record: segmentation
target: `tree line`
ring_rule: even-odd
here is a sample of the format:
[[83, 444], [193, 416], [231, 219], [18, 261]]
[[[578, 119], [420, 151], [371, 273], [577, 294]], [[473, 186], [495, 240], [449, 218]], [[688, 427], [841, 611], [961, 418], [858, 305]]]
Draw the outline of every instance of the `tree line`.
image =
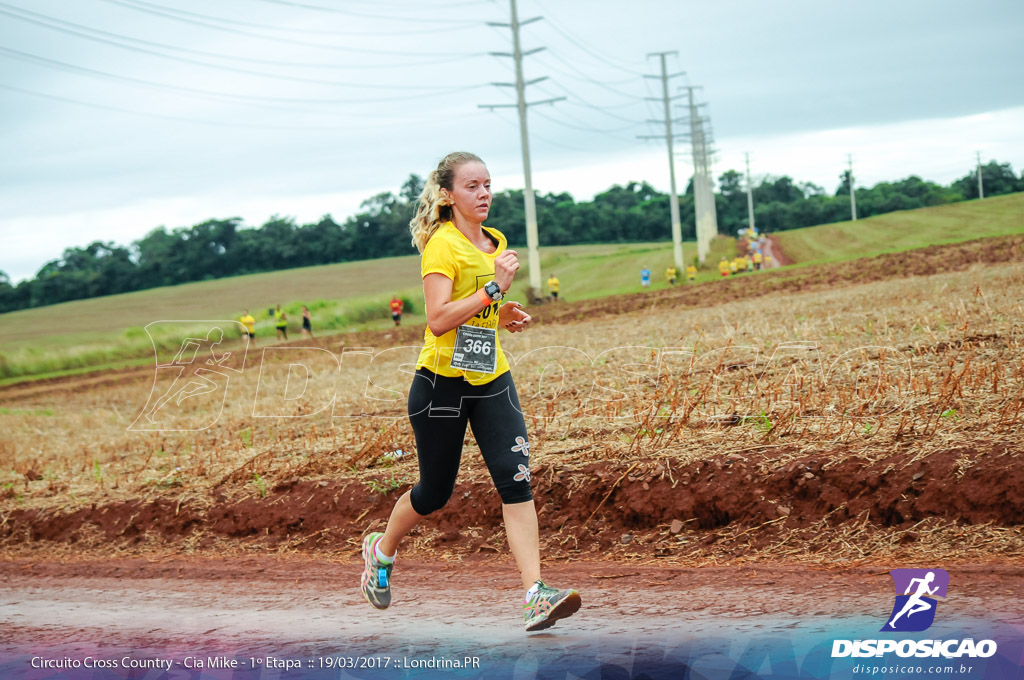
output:
[[[246, 228], [240, 218], [212, 219], [190, 227], [157, 228], [127, 246], [97, 240], [85, 247], [66, 248], [61, 258], [44, 264], [35, 277], [13, 285], [6, 274], [0, 271], [0, 312], [201, 280], [314, 265], [413, 254], [408, 227], [424, 179], [412, 174], [397, 193], [382, 192], [362, 202], [359, 212], [338, 224], [329, 214], [314, 223], [299, 225], [291, 218], [275, 216], [260, 227]], [[541, 245], [658, 241], [670, 240], [669, 196], [641, 181], [615, 186], [587, 201], [576, 202], [569, 193], [537, 194], [536, 202]], [[844, 172], [833, 195], [811, 182], [798, 183], [788, 176], [767, 176], [752, 190], [756, 223], [760, 230], [772, 232], [850, 219], [848, 172]], [[944, 187], [916, 176], [855, 190], [858, 217], [950, 203], [979, 197], [976, 170]], [[720, 233], [732, 234], [748, 224], [746, 188], [741, 173], [731, 170], [720, 175], [715, 196]], [[522, 190], [495, 193], [488, 224], [502, 231], [512, 246], [526, 245]], [[993, 161], [982, 167], [985, 196], [1024, 191], [1024, 173], [1016, 177], [1010, 164]], [[679, 199], [683, 238], [694, 240], [693, 180]]]

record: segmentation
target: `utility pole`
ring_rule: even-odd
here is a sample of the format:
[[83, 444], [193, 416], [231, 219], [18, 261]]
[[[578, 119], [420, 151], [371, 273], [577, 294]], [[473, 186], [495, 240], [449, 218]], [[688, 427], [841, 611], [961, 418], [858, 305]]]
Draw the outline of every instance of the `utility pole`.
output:
[[[706, 198], [706, 204], [709, 208], [709, 217], [707, 227], [707, 248], [709, 248], [711, 241], [718, 233], [717, 208], [715, 196], [713, 175], [711, 170], [713, 157], [713, 149], [710, 145], [713, 141], [713, 131], [711, 127], [710, 116], [701, 119], [701, 137], [703, 145], [703, 155]], [[707, 124], [707, 130], [703, 129], [705, 120]], [[706, 106], [706, 104], [701, 104], [697, 106]]]
[[979, 199], [984, 199], [983, 188], [983, 183], [982, 168], [980, 156], [980, 150], [977, 154], [977, 176]]
[[699, 105], [694, 102], [694, 91], [703, 88], [692, 86], [681, 87], [688, 93], [688, 100], [690, 135], [694, 172], [694, 198], [695, 220], [699, 262], [703, 264], [710, 247], [711, 240], [717, 232], [717, 214], [712, 183], [710, 173], [708, 136], [705, 132], [703, 124], [704, 120], [699, 113]]
[[527, 103], [525, 99], [524, 87], [546, 80], [546, 76], [524, 82], [522, 58], [537, 53], [545, 48], [539, 47], [523, 52], [521, 48], [519, 30], [521, 26], [540, 20], [543, 17], [536, 17], [520, 22], [517, 13], [516, 0], [510, 0], [511, 10], [511, 23], [488, 22], [491, 26], [511, 27], [513, 40], [513, 53], [491, 52], [492, 56], [510, 57], [515, 60], [516, 83], [491, 83], [496, 86], [515, 87], [517, 94], [517, 104], [479, 105], [479, 107], [491, 110], [498, 108], [517, 108], [519, 117], [525, 186], [524, 199], [528, 256], [529, 282], [537, 295], [541, 293], [541, 273], [535, 199], [532, 184], [527, 118], [527, 107], [535, 105], [553, 103], [567, 98], [558, 97]]
[[[681, 272], [685, 270], [682, 244], [681, 228], [675, 171], [673, 144], [672, 119], [670, 109], [670, 101], [675, 98], [668, 95], [668, 79], [682, 75], [685, 72], [667, 74], [666, 55], [678, 53], [673, 52], [659, 52], [649, 53], [647, 57], [660, 56], [662, 89], [663, 93], [661, 100], [664, 107], [665, 138], [667, 145], [670, 176], [670, 213], [673, 244], [674, 260], [677, 270]], [[661, 136], [640, 136], [641, 139], [661, 138]], [[658, 76], [645, 75], [646, 78], [657, 78]], [[657, 102], [658, 98], [646, 98]], [[662, 121], [647, 121], [654, 123], [662, 123]]]
[[857, 217], [854, 187], [854, 180], [852, 166], [852, 155], [848, 154], [849, 171], [848, 176], [850, 199], [852, 221], [856, 221]]
[[690, 132], [691, 150], [693, 169], [693, 184], [695, 227], [699, 263], [704, 264], [707, 248], [707, 227], [705, 217], [706, 212], [705, 199], [703, 165], [702, 157], [704, 146], [699, 117], [694, 101], [694, 90], [702, 88], [687, 85], [684, 89], [688, 92], [688, 105]]
[[749, 229], [752, 235], [755, 229], [755, 223], [753, 207], [752, 191], [752, 187], [750, 171], [749, 152], [745, 152], [746, 168], [746, 181]]

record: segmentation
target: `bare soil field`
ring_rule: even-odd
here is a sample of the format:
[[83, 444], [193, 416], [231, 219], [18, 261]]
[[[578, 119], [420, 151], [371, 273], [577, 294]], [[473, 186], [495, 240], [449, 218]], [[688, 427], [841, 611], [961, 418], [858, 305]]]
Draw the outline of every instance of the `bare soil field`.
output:
[[[773, 563], [851, 567], [900, 563], [1010, 564], [1024, 556], [1024, 471], [1020, 464], [1024, 409], [1024, 307], [1024, 235], [924, 249], [841, 264], [771, 271], [695, 286], [598, 300], [540, 305], [534, 329], [506, 339], [530, 434], [530, 468], [540, 515], [544, 556], [552, 561], [602, 560], [679, 567]], [[173, 381], [152, 368], [78, 376], [0, 388], [3, 430], [0, 442], [0, 543], [9, 559], [28, 561], [160, 555], [201, 558], [268, 553], [353, 561], [364, 532], [382, 526], [393, 503], [416, 479], [414, 450], [403, 401], [422, 328], [404, 328], [265, 348], [231, 360], [217, 391], [167, 408], [148, 424], [142, 416]], [[473, 560], [506, 554], [500, 507], [470, 433], [458, 486], [450, 504], [415, 531], [402, 552], [415, 559]], [[301, 391], [292, 383], [296, 361], [307, 367]]]

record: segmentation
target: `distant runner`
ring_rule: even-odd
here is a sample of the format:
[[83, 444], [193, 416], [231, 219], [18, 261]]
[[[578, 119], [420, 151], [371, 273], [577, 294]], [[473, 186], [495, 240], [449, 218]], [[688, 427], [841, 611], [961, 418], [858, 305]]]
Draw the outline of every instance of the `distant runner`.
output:
[[404, 309], [404, 301], [398, 298], [397, 294], [393, 296], [389, 304], [392, 318], [396, 327], [400, 326], [402, 313]]
[[255, 327], [256, 319], [250, 315], [248, 309], [243, 309], [244, 315], [240, 318], [240, 322], [245, 328], [249, 341], [254, 341], [255, 337]]
[[726, 256], [722, 256], [719, 264], [719, 268], [721, 276], [726, 277], [730, 275], [731, 271], [730, 264], [727, 260]]
[[649, 269], [645, 266], [642, 270], [641, 275], [641, 283], [642, 287], [646, 288], [650, 286], [650, 279], [651, 273]]
[[281, 340], [282, 338], [287, 341], [287, 314], [282, 310], [280, 305], [277, 305], [274, 311], [275, 327], [277, 334], [277, 340]]
[[692, 282], [695, 280], [697, 273], [697, 267], [691, 264], [687, 267], [686, 271], [687, 275], [688, 282]]
[[669, 266], [666, 270], [665, 274], [667, 282], [671, 286], [675, 285], [677, 278], [678, 274], [677, 269], [673, 266]]
[[549, 289], [551, 301], [558, 301], [560, 282], [553, 272], [547, 281], [547, 285]]
[[311, 326], [311, 314], [306, 305], [302, 305], [302, 336], [304, 339], [307, 335], [311, 338], [314, 338]]

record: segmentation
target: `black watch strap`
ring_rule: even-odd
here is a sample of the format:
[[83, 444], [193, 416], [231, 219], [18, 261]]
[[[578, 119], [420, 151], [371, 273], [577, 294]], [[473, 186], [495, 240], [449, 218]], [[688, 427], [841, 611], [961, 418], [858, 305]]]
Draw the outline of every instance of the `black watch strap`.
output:
[[484, 291], [491, 299], [496, 301], [502, 299], [503, 295], [501, 292], [499, 284], [492, 280], [486, 283], [484, 287]]

